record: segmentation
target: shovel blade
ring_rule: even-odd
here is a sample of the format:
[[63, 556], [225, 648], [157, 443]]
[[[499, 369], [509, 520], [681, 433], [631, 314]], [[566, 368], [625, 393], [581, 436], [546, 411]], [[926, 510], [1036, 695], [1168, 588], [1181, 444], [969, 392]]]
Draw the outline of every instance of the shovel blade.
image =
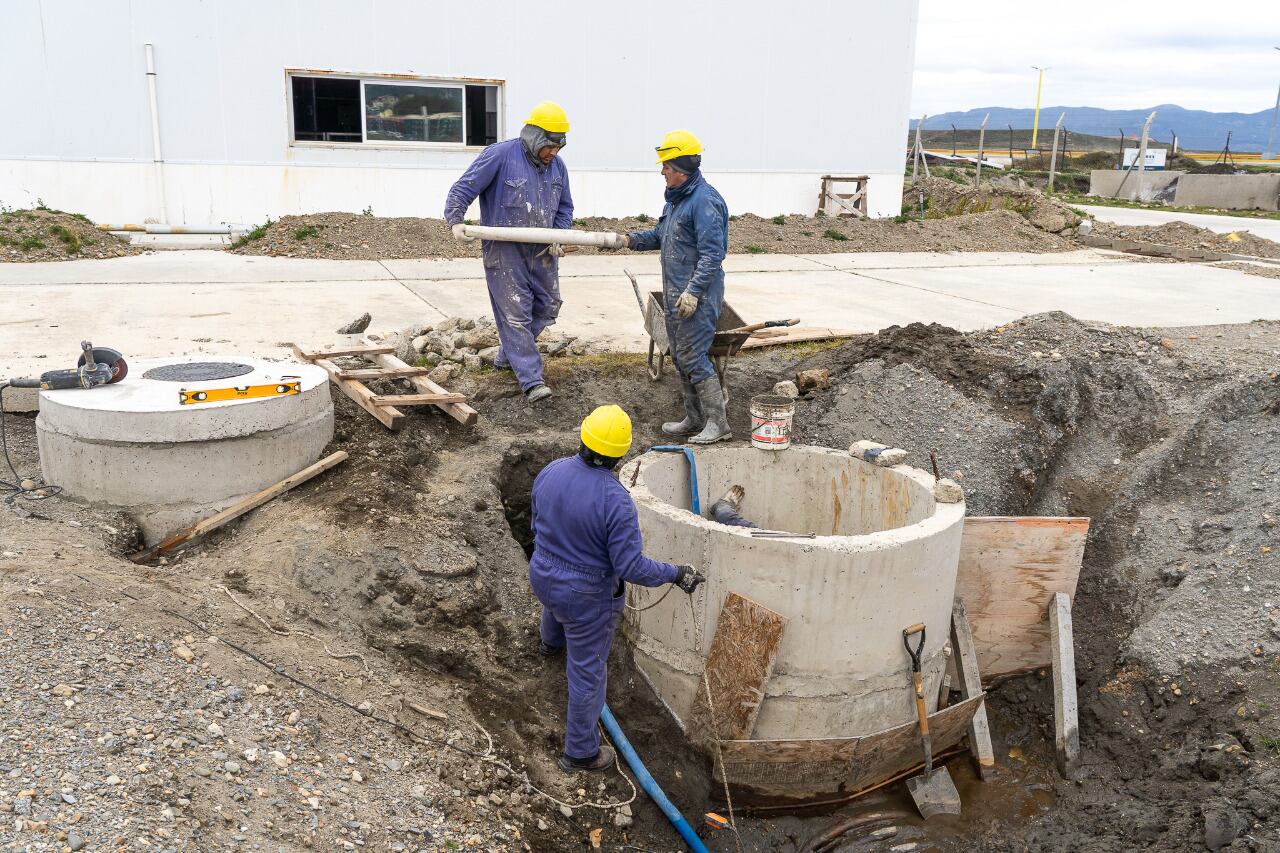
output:
[[961, 814], [960, 796], [946, 767], [938, 767], [930, 775], [923, 774], [908, 779], [906, 783], [914, 802], [922, 816], [927, 820], [938, 814]]

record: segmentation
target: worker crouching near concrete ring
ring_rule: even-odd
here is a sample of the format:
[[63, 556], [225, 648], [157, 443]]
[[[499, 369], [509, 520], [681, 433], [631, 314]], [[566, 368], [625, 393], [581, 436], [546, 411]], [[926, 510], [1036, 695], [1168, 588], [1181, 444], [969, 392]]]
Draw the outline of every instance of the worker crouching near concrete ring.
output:
[[625, 602], [626, 582], [652, 587], [673, 582], [690, 595], [706, 578], [691, 566], [658, 562], [645, 556], [635, 505], [613, 472], [632, 445], [630, 417], [616, 404], [597, 408], [581, 423], [579, 453], [550, 462], [536, 477], [532, 490], [532, 526], [535, 539], [529, 570], [532, 589], [542, 604], [539, 653], [548, 658], [567, 649], [568, 710], [564, 751], [558, 763], [565, 772], [608, 769], [616, 759], [613, 749], [599, 742], [597, 721], [605, 704], [608, 658], [615, 630]]
[[681, 421], [664, 423], [661, 430], [673, 436], [687, 436], [690, 443], [707, 444], [730, 438], [723, 391], [709, 354], [724, 300], [724, 273], [722, 264], [727, 251], [729, 217], [724, 199], [705, 179], [700, 170], [702, 145], [692, 133], [678, 129], [667, 134], [656, 151], [666, 186], [666, 205], [656, 228], [627, 235], [626, 246], [637, 251], [660, 249], [663, 278], [665, 320], [673, 363], [681, 377], [685, 416]]
[[[444, 214], [456, 238], [470, 240], [460, 231], [467, 208], [479, 196], [482, 225], [569, 229], [572, 225], [573, 209], [566, 166], [558, 153], [567, 144], [568, 120], [562, 107], [546, 100], [534, 107], [518, 138], [487, 146], [448, 192]], [[482, 242], [483, 265], [501, 347], [494, 362], [497, 369], [512, 368], [527, 399], [533, 403], [551, 396], [551, 389], [544, 383], [542, 359], [535, 340], [545, 328], [554, 324], [561, 306], [558, 276], [558, 247], [487, 240]]]

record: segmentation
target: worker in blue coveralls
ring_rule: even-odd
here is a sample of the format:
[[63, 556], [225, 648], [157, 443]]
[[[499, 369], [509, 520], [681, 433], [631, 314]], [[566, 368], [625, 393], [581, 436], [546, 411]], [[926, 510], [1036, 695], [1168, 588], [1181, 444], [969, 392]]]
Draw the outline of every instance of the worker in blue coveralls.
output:
[[[573, 207], [566, 166], [558, 154], [566, 144], [569, 121], [560, 105], [545, 100], [534, 107], [518, 138], [496, 143], [485, 148], [448, 192], [444, 215], [457, 239], [472, 239], [461, 232], [464, 216], [471, 203], [479, 196], [482, 225], [569, 229], [572, 225]], [[535, 342], [538, 335], [555, 321], [561, 305], [558, 276], [558, 259], [564, 250], [557, 246], [484, 240], [482, 244], [483, 264], [500, 344], [494, 367], [513, 370], [527, 399], [533, 403], [551, 396], [551, 389], [544, 383], [542, 359]]]
[[535, 539], [528, 573], [533, 591], [542, 604], [539, 651], [548, 658], [567, 650], [568, 711], [564, 751], [557, 764], [566, 772], [606, 770], [615, 761], [615, 751], [599, 742], [597, 722], [605, 703], [608, 659], [614, 633], [624, 606], [626, 582], [652, 587], [672, 582], [691, 595], [706, 578], [691, 566], [655, 561], [645, 556], [635, 507], [627, 490], [618, 481], [614, 471], [631, 447], [632, 429], [628, 415], [617, 404], [598, 407], [581, 423], [579, 453], [550, 462], [536, 477], [532, 490], [532, 526]]
[[709, 354], [724, 299], [724, 273], [722, 264], [728, 248], [728, 209], [721, 195], [706, 181], [700, 170], [702, 145], [692, 133], [678, 129], [667, 134], [656, 150], [666, 186], [664, 211], [655, 228], [626, 235], [624, 244], [634, 251], [661, 249], [665, 321], [673, 362], [681, 379], [685, 419], [662, 424], [662, 431], [696, 444], [708, 444], [731, 438], [723, 391]]

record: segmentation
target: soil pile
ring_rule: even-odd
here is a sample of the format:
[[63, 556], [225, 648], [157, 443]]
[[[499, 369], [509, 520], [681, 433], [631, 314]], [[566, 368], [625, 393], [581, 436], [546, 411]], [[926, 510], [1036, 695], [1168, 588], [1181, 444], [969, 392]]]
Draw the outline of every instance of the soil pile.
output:
[[0, 262], [27, 262], [109, 258], [142, 253], [143, 249], [131, 245], [128, 241], [97, 229], [90, 220], [82, 215], [40, 208], [0, 212]]
[[[1068, 238], [1080, 217], [1033, 190], [965, 195], [962, 186], [939, 178], [930, 183], [930, 205], [922, 222], [913, 213], [894, 219], [865, 220], [781, 214], [770, 219], [750, 214], [730, 217], [728, 251], [732, 254], [820, 254], [854, 252], [949, 251], [1003, 251], [1048, 252], [1076, 250], [1080, 246]], [[479, 257], [479, 243], [455, 241], [442, 219], [387, 218], [341, 213], [323, 213], [284, 217], [257, 230], [230, 248], [238, 254], [341, 259], [447, 258]], [[620, 218], [590, 217], [574, 221], [575, 229], [629, 233], [656, 227], [654, 218], [640, 216]], [[581, 254], [596, 254], [602, 250], [582, 246]], [[911, 211], [915, 210], [915, 196], [910, 197]]]
[[1071, 237], [1082, 217], [1068, 206], [1031, 187], [1010, 187], [1007, 181], [985, 182], [979, 187], [941, 177], [919, 179], [915, 184], [904, 186], [903, 198], [904, 212], [917, 210], [919, 203], [919, 190], [923, 188], [925, 196], [925, 216], [944, 218], [995, 210], [1008, 210], [1019, 214], [1039, 230]]
[[[537, 607], [525, 578], [530, 485], [547, 461], [576, 450], [578, 421], [595, 405], [621, 401], [635, 419], [637, 449], [664, 442], [655, 425], [680, 409], [678, 382], [648, 383], [640, 355], [586, 355], [548, 360], [554, 406], [529, 406], [506, 371], [466, 371], [449, 386], [470, 395], [481, 421], [467, 430], [428, 406], [411, 410], [403, 431], [393, 434], [338, 394], [334, 445], [352, 457], [160, 567], [135, 567], [102, 537], [121, 523], [63, 501], [46, 501], [27, 519], [0, 510], [0, 611], [11, 630], [1, 636], [0, 692], [13, 712], [0, 741], [0, 808], [29, 845], [73, 831], [96, 847], [127, 831], [164, 847], [250, 845], [409, 849], [588, 850], [594, 829], [607, 849], [671, 850], [677, 843], [663, 817], [621, 775], [566, 777], [555, 768], [565, 703], [563, 663], [536, 654]], [[1084, 766], [1078, 784], [1052, 773], [1052, 680], [1033, 674], [996, 687], [989, 698], [1002, 776], [986, 786], [965, 784], [966, 816], [952, 825], [924, 824], [898, 799], [873, 801], [897, 829], [858, 848], [879, 851], [912, 841], [945, 850], [1263, 849], [1280, 842], [1272, 821], [1280, 793], [1274, 710], [1280, 703], [1280, 571], [1276, 524], [1280, 387], [1273, 376], [1280, 324], [1169, 330], [1112, 328], [1051, 313], [973, 334], [916, 324], [831, 345], [802, 345], [745, 352], [730, 362], [731, 422], [740, 442], [750, 430], [744, 401], [807, 368], [828, 368], [832, 385], [797, 400], [796, 440], [843, 448], [863, 437], [911, 450], [910, 463], [927, 467], [931, 448], [965, 489], [971, 514], [1087, 514], [1093, 522], [1074, 613]], [[716, 785], [616, 644], [608, 701], [650, 768], [689, 817], [714, 806]], [[841, 816], [738, 818], [744, 849], [797, 852]], [[9, 417], [16, 464], [37, 471], [31, 419]], [[716, 851], [733, 850], [733, 838], [722, 832], [708, 841]], [[406, 393], [404, 381], [382, 381], [375, 393]], [[413, 711], [409, 702], [447, 715], [444, 721]]]
[[1257, 257], [1280, 258], [1280, 243], [1250, 234], [1246, 226], [1231, 234], [1223, 234], [1178, 221], [1174, 221], [1156, 226], [1124, 226], [1097, 220], [1094, 225], [1093, 234], [1101, 237], [1146, 242], [1174, 248], [1188, 248], [1207, 249], [1218, 252], [1249, 255]]

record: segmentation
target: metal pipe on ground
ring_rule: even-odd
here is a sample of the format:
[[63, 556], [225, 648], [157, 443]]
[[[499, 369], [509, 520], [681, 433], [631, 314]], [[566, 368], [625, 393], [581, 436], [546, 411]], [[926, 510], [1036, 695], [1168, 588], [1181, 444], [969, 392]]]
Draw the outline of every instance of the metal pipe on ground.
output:
[[612, 232], [590, 232], [572, 229], [464, 225], [460, 226], [465, 237], [497, 241], [539, 244], [551, 244], [600, 247], [616, 249], [624, 247], [623, 235]]

